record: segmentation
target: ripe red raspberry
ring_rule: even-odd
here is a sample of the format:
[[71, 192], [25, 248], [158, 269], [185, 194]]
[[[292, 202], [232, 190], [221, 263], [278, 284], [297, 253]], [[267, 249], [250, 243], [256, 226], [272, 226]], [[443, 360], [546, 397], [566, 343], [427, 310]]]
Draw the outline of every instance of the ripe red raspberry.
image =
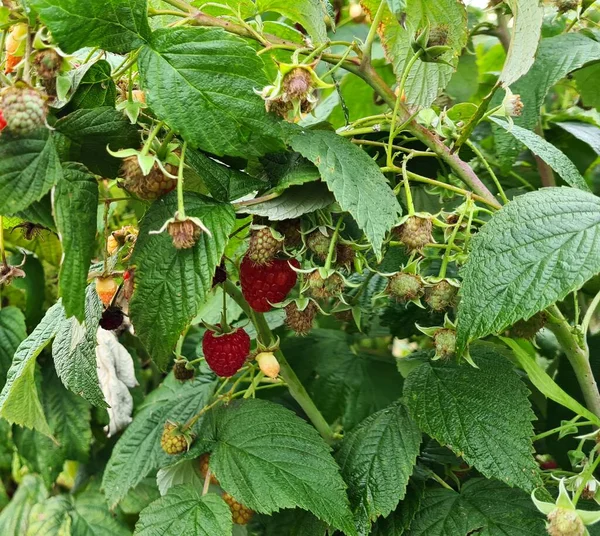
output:
[[458, 289], [458, 288], [445, 280], [441, 280], [433, 286], [426, 289], [426, 294], [425, 299], [430, 308], [434, 311], [442, 311], [454, 305]]
[[99, 322], [100, 327], [106, 330], [114, 330], [118, 329], [122, 325], [124, 318], [124, 314], [121, 308], [117, 306], [110, 306], [106, 309], [105, 309]]
[[7, 125], [7, 123], [1, 110], [0, 111], [0, 131], [2, 131]]
[[240, 267], [240, 277], [243, 295], [247, 302], [255, 311], [266, 312], [272, 309], [272, 304], [282, 302], [297, 282], [297, 275], [291, 266], [299, 268], [300, 264], [294, 259], [274, 259], [270, 264], [263, 266], [256, 265], [246, 256], [243, 260]]
[[267, 227], [264, 227], [252, 230], [251, 234], [247, 256], [251, 260], [256, 264], [261, 265], [269, 264], [273, 260], [275, 256], [282, 248], [283, 244], [283, 240], [275, 236], [271, 228]]
[[232, 513], [234, 523], [240, 525], [244, 525], [248, 524], [251, 520], [253, 516], [254, 512], [237, 501], [233, 497], [227, 493], [223, 493], [222, 497], [224, 501], [228, 504]]
[[182, 453], [188, 450], [191, 442], [191, 437], [189, 433], [182, 431], [180, 425], [169, 421], [167, 421], [164, 426], [161, 438], [161, 447], [163, 451], [170, 455], [174, 455]]
[[309, 302], [304, 310], [299, 310], [296, 302], [294, 300], [285, 307], [286, 318], [284, 323], [298, 335], [307, 335], [312, 328], [314, 318], [318, 310], [317, 306], [314, 302], [310, 301]]
[[177, 380], [184, 381], [194, 378], [194, 370], [193, 365], [190, 369], [186, 365], [188, 360], [183, 359], [179, 359], [175, 361], [173, 368], [173, 372], [174, 376]]
[[[144, 175], [138, 161], [137, 156], [132, 156], [124, 159], [121, 168], [120, 174], [123, 179], [122, 187], [129, 192], [139, 198], [145, 200], [153, 200], [173, 190], [177, 184], [176, 180], [166, 176], [162, 171], [156, 162], [148, 175]], [[175, 168], [169, 164], [165, 164], [165, 168], [171, 173], [176, 172]]]
[[424, 218], [417, 216], [410, 216], [399, 228], [395, 229], [399, 239], [406, 247], [410, 251], [420, 251], [428, 244], [432, 242], [432, 220], [428, 218]]
[[231, 332], [220, 334], [208, 329], [203, 336], [202, 345], [204, 356], [209, 367], [220, 377], [231, 377], [243, 366], [250, 352], [250, 338], [244, 329], [238, 328]]
[[6, 89], [2, 94], [0, 106], [10, 132], [18, 136], [26, 135], [40, 127], [44, 126], [47, 112], [46, 99], [44, 95], [35, 89], [28, 87], [13, 86]]

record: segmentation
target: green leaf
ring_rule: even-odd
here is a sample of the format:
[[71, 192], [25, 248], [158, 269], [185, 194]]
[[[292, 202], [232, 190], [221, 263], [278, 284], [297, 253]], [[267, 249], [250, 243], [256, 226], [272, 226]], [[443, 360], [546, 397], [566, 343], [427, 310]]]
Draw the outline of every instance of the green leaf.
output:
[[385, 236], [396, 222], [401, 212], [401, 208], [386, 180], [376, 163], [362, 150], [348, 140], [330, 131], [304, 131], [293, 136], [290, 141], [291, 147], [316, 165], [325, 181], [343, 210], [350, 213], [360, 228], [366, 235], [377, 255], [381, 256], [381, 250]]
[[312, 39], [314, 44], [319, 44], [324, 43], [327, 39], [327, 29], [325, 23], [325, 18], [328, 14], [324, 0], [296, 0], [292, 2], [285, 0], [257, 0], [256, 4], [257, 10], [261, 13], [269, 11], [274, 11], [288, 18], [295, 23], [301, 24], [306, 30]]
[[541, 367], [534, 358], [527, 353], [524, 349], [520, 347], [517, 341], [504, 337], [499, 337], [503, 342], [509, 346], [520, 365], [527, 374], [528, 378], [532, 383], [546, 398], [550, 399], [574, 412], [576, 415], [580, 415], [600, 426], [600, 418], [583, 406], [562, 389]]
[[[534, 64], [528, 72], [511, 87], [513, 93], [519, 94], [524, 104], [522, 115], [514, 118], [515, 124], [532, 131], [540, 121], [540, 109], [550, 88], [569, 73], [590, 62], [600, 60], [600, 43], [582, 34], [574, 33], [567, 33], [542, 40], [539, 46]], [[519, 154], [521, 147], [512, 136], [502, 130], [495, 128], [495, 146], [501, 161], [504, 165], [510, 167]], [[502, 96], [498, 93], [495, 98], [496, 104], [500, 103]]]
[[48, 26], [54, 38], [65, 52], [72, 53], [84, 47], [97, 46], [107, 51], [118, 53], [126, 53], [142, 45], [151, 36], [147, 18], [147, 4], [145, 0], [108, 0], [101, 2], [93, 0], [29, 0], [32, 7], [37, 10], [43, 22]]
[[0, 309], [0, 389], [4, 386], [9, 368], [11, 367], [13, 356], [20, 344], [27, 336], [24, 314], [18, 308], [11, 306]]
[[65, 168], [63, 178], [58, 182], [54, 196], [54, 207], [56, 222], [64, 253], [61, 265], [59, 280], [60, 290], [65, 311], [67, 317], [74, 316], [83, 323], [85, 316], [85, 292], [89, 267], [96, 248], [95, 240], [98, 199], [98, 186], [93, 176], [84, 168], [80, 166], [73, 165]]
[[421, 441], [421, 435], [419, 430], [410, 418], [403, 404], [396, 403], [391, 406], [373, 414], [347, 435], [336, 455], [343, 476], [349, 487], [350, 500], [359, 533], [366, 534], [370, 532], [371, 522], [382, 516], [386, 517], [405, 496], [407, 485], [418, 455]]
[[266, 186], [265, 182], [250, 176], [243, 172], [226, 166], [217, 162], [198, 151], [189, 150], [186, 154], [186, 163], [200, 176], [213, 197], [218, 201], [226, 202], [238, 199], [256, 190], [262, 189]]
[[600, 76], [600, 63], [595, 63], [581, 69], [574, 73], [574, 77], [582, 100], [586, 107], [593, 107], [600, 110], [600, 93], [597, 81]]
[[534, 61], [537, 48], [540, 40], [544, 10], [543, 6], [529, 0], [507, 0], [513, 15], [513, 30], [510, 45], [505, 63], [499, 79], [506, 87], [511, 85], [528, 72]]
[[483, 536], [542, 536], [546, 534], [544, 516], [538, 512], [528, 495], [518, 490], [512, 489], [497, 481], [480, 479], [476, 478], [464, 483], [459, 492], [439, 487], [427, 489], [419, 505], [409, 529], [400, 533], [393, 532], [385, 533], [377, 532], [378, 536], [440, 536], [477, 534]]
[[474, 238], [470, 257], [462, 272], [463, 280], [458, 311], [457, 348], [461, 353], [469, 341], [501, 331], [521, 319], [527, 319], [580, 287], [591, 277], [600, 271], [600, 199], [587, 192], [570, 188], [545, 188], [518, 197], [499, 210]]
[[52, 353], [57, 374], [67, 389], [79, 395], [92, 404], [99, 407], [107, 407], [98, 379], [96, 356], [97, 332], [103, 308], [96, 292], [94, 283], [90, 283], [85, 292], [85, 321], [81, 323], [74, 317], [62, 318], [52, 346]]
[[27, 533], [30, 513], [34, 505], [43, 501], [48, 497], [48, 493], [41, 478], [36, 475], [25, 475], [15, 494], [13, 496], [9, 504], [4, 508], [0, 514], [0, 533], [4, 535], [23, 535]]
[[283, 351], [292, 358], [292, 364], [306, 386], [311, 396], [328, 421], [332, 423], [339, 419], [346, 430], [351, 429], [374, 412], [386, 407], [402, 395], [402, 379], [393, 362], [386, 362], [372, 359], [366, 354], [355, 354], [349, 346], [349, 340], [346, 334], [340, 331], [314, 328], [306, 338], [283, 339]]
[[257, 204], [241, 207], [238, 212], [266, 217], [270, 220], [274, 221], [297, 218], [303, 215], [326, 207], [332, 204], [335, 200], [324, 183], [311, 183], [304, 186], [297, 186], [288, 188], [279, 196], [273, 199]]
[[276, 191], [283, 191], [291, 186], [303, 184], [319, 180], [320, 176], [318, 169], [310, 162], [297, 153], [287, 152], [286, 153], [268, 154], [261, 158], [261, 163], [263, 164], [265, 172]]
[[[458, 62], [458, 58], [467, 42], [467, 21], [466, 10], [463, 4], [454, 0], [440, 0], [433, 2], [429, 0], [412, 0], [407, 2], [406, 15], [403, 27], [386, 4], [383, 8], [383, 17], [378, 29], [382, 44], [399, 81], [402, 77], [405, 67], [414, 54], [411, 44], [417, 33], [428, 25], [433, 28], [438, 25], [446, 25], [448, 32], [448, 45], [451, 49], [440, 57], [452, 65], [417, 60], [408, 74], [405, 86], [407, 103], [424, 107], [428, 107], [445, 87], [451, 78]], [[362, 4], [370, 11], [373, 18], [381, 0], [363, 0]]]
[[115, 518], [108, 510], [104, 496], [97, 491], [88, 489], [74, 498], [72, 495], [60, 495], [52, 497], [43, 502], [35, 505], [31, 511], [29, 530], [26, 536], [60, 536], [64, 534], [70, 535], [101, 536], [127, 536], [132, 533]]
[[124, 115], [111, 107], [98, 107], [100, 108], [78, 110], [58, 120], [55, 126], [58, 132], [64, 135], [68, 140], [66, 151], [69, 157], [65, 159], [83, 163], [91, 172], [105, 177], [116, 178], [122, 160], [109, 155], [106, 149], [108, 145], [114, 151], [126, 148], [139, 148], [139, 134], [136, 125], [132, 125]]
[[213, 493], [202, 495], [202, 491], [187, 485], [179, 485], [170, 489], [167, 495], [155, 501], [142, 511], [134, 533], [137, 536], [179, 536], [183, 534], [193, 534], [197, 536], [226, 536], [232, 534], [233, 527], [232, 516], [229, 507], [222, 498]]
[[581, 190], [589, 191], [587, 184], [572, 161], [557, 148], [535, 133], [517, 125], [511, 125], [505, 121], [491, 117], [492, 121], [503, 128], [528, 148], [534, 154], [538, 156], [553, 169], [570, 185]]
[[265, 516], [263, 522], [263, 536], [326, 536], [327, 532], [327, 525], [309, 512], [299, 509], [286, 509], [268, 516]]
[[[162, 385], [147, 398], [131, 423], [117, 442], [105, 470], [102, 485], [110, 502], [109, 506], [113, 508], [124, 498], [127, 492], [141, 482], [148, 473], [160, 465], [169, 465], [163, 461], [168, 457], [160, 448], [160, 440], [165, 422], [169, 419], [183, 423], [203, 408], [207, 404], [216, 383], [204, 377], [198, 377], [182, 384], [169, 375]], [[178, 458], [170, 457], [173, 461]]]
[[[262, 60], [243, 39], [216, 28], [179, 28], [158, 30], [153, 33], [151, 45], [143, 47], [138, 60], [142, 86], [146, 91], [148, 103], [156, 114], [193, 146], [216, 155], [255, 156], [282, 149], [280, 124], [273, 115], [267, 114], [262, 99], [254, 92], [267, 84]], [[194, 121], [189, 121], [189, 110], [194, 110]]]
[[142, 221], [132, 260], [136, 267], [136, 288], [130, 304], [130, 314], [136, 333], [159, 367], [165, 369], [180, 334], [196, 315], [208, 296], [216, 266], [220, 263], [228, 238], [235, 221], [234, 213], [230, 204], [222, 204], [197, 194], [187, 193], [185, 197], [186, 215], [200, 218], [211, 232], [212, 238], [203, 232], [194, 248], [178, 250], [173, 246], [171, 238], [167, 232], [152, 235], [148, 232], [159, 230], [169, 218], [173, 217], [177, 209], [176, 191], [154, 202]]
[[7, 132], [3, 132], [0, 142], [0, 214], [12, 214], [26, 208], [34, 202], [40, 200], [52, 187], [61, 176], [62, 172], [53, 137], [48, 129], [42, 127], [25, 137], [16, 137]]
[[600, 154], [600, 128], [595, 125], [581, 122], [571, 121], [565, 121], [563, 122], [556, 122], [555, 124], [575, 137], [589, 145], [599, 156]]
[[74, 109], [95, 108], [103, 106], [115, 107], [117, 91], [115, 83], [111, 76], [111, 65], [105, 60], [100, 60], [91, 65], [86, 71], [80, 81], [76, 81], [78, 85], [70, 100], [69, 109]]
[[[44, 268], [41, 261], [35, 255], [27, 255], [25, 263], [21, 268], [26, 274], [24, 278], [19, 278], [15, 279], [10, 283], [13, 287], [24, 291], [26, 300], [25, 305], [25, 314], [27, 327], [31, 330], [43, 319], [44, 309], [46, 282]], [[9, 263], [16, 264], [22, 264], [22, 255], [20, 252], [9, 257]], [[43, 240], [42, 235], [37, 239]], [[5, 379], [5, 374], [0, 377]]]
[[7, 380], [0, 394], [0, 416], [12, 423], [37, 430], [46, 435], [50, 435], [50, 429], [46, 420], [40, 401], [34, 378], [36, 358], [54, 336], [64, 315], [62, 305], [60, 301], [50, 308], [40, 323], [34, 330], [18, 347], [7, 375]]
[[214, 417], [214, 446], [210, 460], [210, 467], [223, 488], [237, 500], [257, 512], [270, 513], [283, 508], [299, 507], [311, 512], [320, 519], [347, 534], [356, 534], [345, 491], [346, 487], [339, 473], [339, 469], [329, 452], [329, 448], [314, 429], [289, 410], [277, 404], [257, 399], [247, 399], [233, 402], [218, 409]]
[[156, 482], [161, 495], [165, 495], [169, 489], [175, 486], [184, 484], [191, 488], [196, 488], [202, 490], [204, 482], [204, 478], [200, 472], [200, 467], [196, 459], [186, 459], [180, 461], [176, 464], [161, 468], [156, 475]]
[[479, 368], [453, 363], [427, 362], [412, 371], [405, 380], [404, 393], [410, 414], [422, 431], [449, 448], [469, 464], [476, 467], [484, 476], [501, 480], [511, 486], [517, 486], [529, 492], [540, 483], [539, 469], [532, 455], [533, 449], [532, 444], [533, 428], [531, 421], [536, 418], [528, 400], [528, 391], [508, 360], [491, 345], [477, 345], [472, 348], [471, 355]]
[[126, 514], [137, 514], [151, 503], [161, 496], [157, 486], [157, 478], [147, 477], [142, 480], [135, 488], [131, 489], [119, 505], [120, 509]]
[[53, 368], [48, 366], [43, 368], [43, 380], [41, 386], [41, 402], [54, 440], [34, 430], [14, 427], [13, 437], [20, 456], [27, 462], [27, 466], [34, 472], [41, 474], [47, 486], [51, 487], [61, 471], [66, 460], [72, 460], [87, 463], [92, 436], [90, 424], [90, 409], [88, 404], [80, 397], [66, 390], [58, 378]]
[[407, 5], [407, 0], [387, 0], [387, 3], [391, 12], [393, 13], [396, 18], [398, 18], [406, 11]]

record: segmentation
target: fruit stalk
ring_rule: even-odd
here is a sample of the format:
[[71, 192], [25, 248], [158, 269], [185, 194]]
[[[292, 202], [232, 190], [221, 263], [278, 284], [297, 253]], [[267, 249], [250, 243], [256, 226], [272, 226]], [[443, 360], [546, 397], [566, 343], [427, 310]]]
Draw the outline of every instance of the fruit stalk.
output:
[[568, 359], [575, 373], [577, 380], [582, 391], [587, 408], [596, 415], [600, 417], [600, 394], [590, 365], [588, 348], [581, 346], [573, 330], [556, 305], [554, 305], [548, 309], [550, 316], [547, 326], [554, 334]]
[[[277, 349], [274, 353], [280, 365], [280, 377], [285, 381], [292, 396], [300, 406], [306, 414], [311, 422], [327, 443], [332, 444], [335, 440], [335, 436], [329, 425], [313, 401], [289, 364], [281, 350]], [[240, 291], [231, 281], [227, 280], [224, 284], [224, 289], [241, 308], [253, 323], [262, 341], [273, 340], [272, 333], [262, 313], [253, 312], [244, 299]]]

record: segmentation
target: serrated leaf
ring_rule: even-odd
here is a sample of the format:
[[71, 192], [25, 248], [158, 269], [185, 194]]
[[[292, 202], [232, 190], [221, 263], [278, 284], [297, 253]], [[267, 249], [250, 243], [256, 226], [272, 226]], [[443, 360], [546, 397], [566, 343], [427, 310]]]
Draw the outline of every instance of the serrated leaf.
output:
[[399, 505], [397, 509], [385, 518], [382, 517], [374, 524], [371, 536], [406, 536], [406, 532], [410, 526], [419, 508], [426, 489], [425, 484], [422, 480], [410, 480], [405, 498]]
[[562, 121], [554, 123], [575, 137], [589, 145], [599, 156], [600, 154], [600, 128], [595, 125], [581, 122], [571, 121]]
[[25, 475], [23, 479], [8, 505], [4, 508], [0, 514], [0, 533], [8, 535], [22, 535], [27, 533], [30, 513], [34, 505], [43, 501], [48, 497], [48, 493], [41, 478], [37, 475]]
[[404, 405], [396, 403], [369, 417], [347, 435], [336, 455], [344, 479], [348, 485], [350, 500], [359, 534], [370, 534], [371, 522], [381, 516], [386, 517], [404, 497], [409, 479], [415, 465], [421, 442], [421, 433], [410, 418]]
[[600, 63], [595, 63], [581, 69], [574, 73], [574, 76], [580, 95], [585, 107], [593, 107], [600, 111], [600, 94], [597, 81], [600, 76]]
[[[216, 28], [178, 28], [157, 30], [152, 35], [151, 44], [143, 47], [138, 60], [142, 86], [146, 90], [147, 102], [156, 114], [193, 146], [216, 155], [256, 156], [282, 148], [280, 123], [273, 116], [266, 113], [263, 100], [254, 92], [267, 84], [262, 60], [246, 42], [238, 37]], [[194, 121], [189, 121], [189, 109], [195, 110]]]
[[0, 394], [0, 416], [12, 423], [37, 430], [46, 435], [50, 435], [50, 430], [41, 405], [34, 379], [35, 367], [37, 357], [54, 336], [64, 315], [62, 305], [60, 301], [50, 308], [40, 323], [34, 330], [18, 347], [7, 375], [6, 383]]
[[[417, 60], [407, 77], [405, 87], [407, 103], [424, 107], [428, 107], [445, 87], [451, 78], [458, 61], [458, 57], [467, 43], [467, 22], [466, 9], [462, 3], [455, 0], [441, 0], [434, 2], [427, 0], [409, 0], [406, 4], [406, 15], [402, 25], [386, 4], [383, 8], [383, 17], [378, 29], [382, 44], [391, 62], [398, 81], [402, 78], [406, 64], [414, 54], [411, 44], [417, 33], [428, 25], [432, 28], [438, 25], [445, 25], [448, 32], [448, 45], [451, 49], [440, 57], [452, 65]], [[373, 18], [381, 0], [361, 0]]]
[[81, 396], [93, 405], [100, 407], [107, 407], [99, 382], [98, 377], [95, 348], [97, 344], [96, 335], [103, 309], [95, 289], [95, 284], [91, 283], [85, 290], [85, 321], [81, 323], [74, 317], [62, 319], [52, 346], [52, 353], [57, 374], [67, 389]]
[[330, 449], [313, 428], [289, 410], [277, 404], [259, 399], [247, 399], [233, 402], [218, 409], [214, 415], [214, 445], [210, 459], [210, 467], [222, 488], [243, 504], [257, 512], [270, 513], [283, 508], [301, 507], [346, 534], [356, 534], [345, 491], [346, 487], [339, 473], [339, 468], [329, 453]]
[[199, 471], [200, 467], [197, 460], [183, 460], [175, 464], [161, 468], [157, 473], [156, 478], [156, 482], [161, 496], [166, 495], [169, 489], [175, 486], [184, 484], [188, 487], [203, 490], [204, 479]]
[[178, 250], [173, 246], [172, 240], [167, 232], [150, 235], [149, 232], [159, 230], [168, 219], [173, 217], [177, 209], [176, 191], [154, 202], [142, 221], [132, 260], [136, 267], [136, 288], [130, 304], [130, 314], [136, 333], [159, 367], [165, 369], [180, 334], [196, 315], [206, 300], [212, 285], [212, 280], [216, 266], [220, 263], [228, 238], [235, 221], [233, 210], [230, 204], [223, 204], [197, 194], [189, 193], [185, 194], [186, 215], [200, 218], [211, 232], [212, 237], [203, 232], [194, 248]]
[[511, 40], [505, 64], [498, 80], [508, 87], [527, 73], [534, 62], [536, 51], [540, 40], [544, 9], [538, 2], [527, 0], [506, 0], [511, 9], [513, 16], [513, 28]]
[[[528, 72], [511, 87], [513, 93], [519, 94], [524, 104], [522, 115], [514, 118], [515, 124], [532, 131], [539, 122], [540, 109], [550, 88], [569, 73], [592, 61], [600, 60], [600, 43], [582, 34], [572, 32], [541, 40], [534, 64]], [[496, 150], [503, 165], [508, 168], [517, 157], [521, 149], [520, 145], [512, 136], [496, 127], [494, 134]], [[495, 97], [497, 105], [501, 102], [502, 97], [499, 92]]]
[[449, 448], [468, 463], [474, 466], [486, 477], [499, 479], [511, 486], [516, 486], [528, 491], [540, 484], [539, 469], [532, 455], [533, 449], [532, 445], [533, 427], [531, 422], [536, 418], [528, 400], [528, 391], [506, 358], [491, 346], [479, 345], [472, 348], [471, 355], [478, 368], [463, 364], [435, 362], [424, 363], [410, 373], [404, 383], [404, 393], [410, 414], [422, 431]]
[[41, 128], [24, 137], [11, 136], [9, 132], [3, 132], [0, 142], [0, 214], [12, 214], [26, 208], [34, 202], [39, 201], [52, 187], [62, 175], [62, 171], [54, 142], [54, 138], [48, 129]]
[[299, 509], [286, 509], [264, 518], [263, 536], [326, 536], [327, 532], [327, 524], [317, 518], [309, 512]]
[[458, 310], [457, 346], [460, 353], [469, 341], [500, 331], [520, 320], [529, 318], [579, 287], [600, 270], [600, 199], [587, 192], [570, 188], [545, 188], [517, 197], [498, 211], [473, 240], [471, 254], [462, 272], [463, 282], [460, 293], [461, 299]]
[[270, 220], [274, 221], [297, 218], [303, 215], [326, 207], [332, 204], [335, 200], [325, 184], [319, 183], [313, 183], [302, 186], [297, 186], [288, 188], [279, 196], [274, 199], [257, 204], [241, 207], [238, 212], [266, 217]]
[[401, 212], [401, 207], [376, 163], [362, 150], [348, 140], [330, 131], [304, 131], [293, 136], [290, 141], [291, 147], [317, 166], [323, 179], [343, 210], [348, 211], [357, 223], [360, 229], [364, 231], [375, 252], [379, 257], [385, 236], [396, 222]]
[[0, 388], [4, 387], [6, 380], [8, 370], [10, 369], [14, 354], [22, 341], [27, 337], [27, 333], [25, 323], [25, 318], [22, 312], [16, 307], [11, 306], [0, 309]]
[[64, 253], [59, 276], [59, 287], [65, 311], [67, 317], [74, 316], [82, 323], [85, 317], [85, 292], [89, 267], [96, 248], [95, 240], [98, 199], [98, 186], [94, 178], [86, 169], [79, 166], [72, 165], [64, 168], [63, 177], [59, 180], [54, 193], [54, 209], [57, 227]]
[[92, 436], [90, 424], [90, 407], [83, 399], [65, 389], [56, 375], [52, 366], [42, 369], [43, 379], [41, 383], [41, 402], [54, 440], [36, 431], [16, 427], [13, 431], [13, 437], [21, 457], [27, 462], [27, 466], [33, 471], [41, 474], [47, 486], [51, 487], [61, 471], [66, 460], [72, 460], [87, 463]]
[[151, 503], [161, 496], [157, 486], [156, 478], [152, 477], [147, 477], [142, 480], [135, 488], [130, 490], [123, 500], [119, 504], [120, 509], [126, 514], [137, 514]]
[[324, 0], [295, 0], [293, 3], [286, 0], [257, 0], [256, 5], [258, 12], [274, 11], [288, 18], [295, 23], [301, 24], [306, 30], [312, 39], [314, 44], [321, 44], [327, 40], [327, 29], [325, 23], [325, 18], [328, 14]]
[[109, 424], [105, 428], [109, 437], [124, 429], [132, 420], [131, 416], [134, 403], [129, 389], [136, 387], [138, 383], [135, 375], [133, 359], [125, 347], [119, 341], [114, 332], [98, 328], [97, 333], [97, 344], [95, 351], [99, 384], [108, 406]]
[[505, 121], [495, 118], [491, 118], [492, 121], [503, 128], [528, 148], [531, 152], [539, 157], [555, 171], [570, 185], [585, 191], [589, 191], [589, 187], [579, 172], [577, 168], [569, 158], [557, 148], [535, 133], [517, 125], [511, 125]]
[[142, 511], [134, 532], [135, 536], [179, 536], [183, 534], [194, 534], [198, 536], [227, 536], [232, 534], [233, 527], [231, 511], [223, 499], [212, 492], [203, 496], [202, 491], [187, 485], [179, 485], [170, 489], [167, 495], [155, 501]]
[[60, 495], [52, 497], [34, 506], [31, 511], [29, 529], [26, 536], [60, 536], [64, 535], [107, 536], [127, 536], [132, 533], [115, 518], [108, 510], [104, 496], [97, 491], [88, 489], [75, 498], [71, 495]]
[[66, 159], [83, 163], [91, 172], [105, 177], [112, 178], [116, 177], [122, 160], [111, 156], [106, 149], [108, 145], [113, 151], [126, 148], [139, 148], [139, 133], [136, 126], [131, 124], [123, 114], [111, 107], [97, 107], [99, 108], [77, 110], [58, 120], [55, 126], [56, 130], [69, 139], [65, 151], [69, 155]]
[[31, 4], [52, 33], [53, 37], [65, 52], [72, 53], [86, 46], [96, 46], [110, 52], [126, 53], [142, 45], [151, 36], [147, 18], [147, 0], [108, 0], [101, 2], [93, 0], [30, 0]]
[[109, 506], [113, 508], [122, 500], [130, 489], [135, 487], [149, 472], [156, 468], [168, 458], [175, 461], [176, 457], [168, 457], [160, 448], [160, 439], [165, 421], [169, 419], [180, 422], [184, 422], [198, 412], [206, 405], [215, 386], [215, 382], [203, 377], [199, 377], [181, 384], [170, 375], [161, 386], [148, 397], [129, 426], [117, 442], [105, 470], [102, 485], [110, 502]]
[[200, 176], [213, 197], [217, 200], [224, 202], [238, 199], [248, 194], [253, 191], [258, 190], [266, 186], [265, 182], [250, 176], [243, 172], [226, 166], [212, 159], [197, 151], [190, 150], [186, 155], [186, 163]]
[[80, 80], [74, 80], [77, 84], [76, 89], [70, 98], [68, 109], [74, 109], [95, 108], [103, 106], [115, 107], [117, 91], [115, 83], [111, 76], [111, 66], [109, 62], [105, 60], [100, 60], [90, 65]]
[[529, 496], [519, 490], [512, 489], [497, 481], [480, 479], [472, 479], [462, 485], [460, 492], [439, 487], [427, 489], [419, 505], [409, 529], [399, 533], [376, 533], [380, 536], [439, 536], [476, 534], [483, 536], [542, 536], [546, 534], [544, 516], [537, 511]]
[[329, 422], [340, 420], [345, 429], [349, 430], [373, 413], [386, 407], [402, 395], [402, 379], [393, 362], [375, 360], [364, 354], [356, 354], [350, 349], [347, 335], [341, 331], [321, 329], [313, 329], [306, 338], [283, 339], [283, 351], [292, 358], [292, 364], [299, 375], [316, 404]]
[[261, 158], [261, 162], [270, 181], [273, 185], [275, 191], [282, 191], [294, 185], [301, 185], [310, 182], [316, 181], [320, 179], [320, 174], [317, 168], [310, 162], [297, 153], [288, 152], [286, 153], [268, 154]]

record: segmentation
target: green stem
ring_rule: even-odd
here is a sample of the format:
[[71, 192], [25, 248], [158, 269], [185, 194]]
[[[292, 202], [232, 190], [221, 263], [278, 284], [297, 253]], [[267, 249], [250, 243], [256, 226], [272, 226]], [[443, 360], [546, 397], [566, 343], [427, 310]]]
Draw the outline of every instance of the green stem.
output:
[[329, 270], [330, 269], [336, 249], [336, 246], [338, 238], [341, 225], [344, 217], [340, 216], [334, 231], [331, 241], [329, 245], [328, 253], [325, 264], [324, 269]]
[[141, 151], [142, 156], [148, 155], [153, 141], [156, 137], [164, 125], [164, 121], [160, 121], [154, 128], [150, 133], [148, 138], [145, 143]]
[[[449, 247], [446, 251], [443, 258], [439, 273], [439, 278], [441, 279], [445, 278], [447, 269], [450, 259], [452, 252], [452, 247], [463, 220], [464, 218], [464, 212], [461, 212], [448, 242]], [[472, 212], [470, 199], [467, 199], [467, 211]]]
[[141, 50], [141, 48], [131, 53], [129, 57], [123, 64], [112, 76], [113, 79], [117, 79], [121, 77], [137, 60], [137, 58]]
[[402, 163], [402, 169], [403, 185], [404, 187], [409, 217], [413, 216], [415, 213], [414, 205], [410, 188], [410, 186], [408, 177], [407, 166], [408, 161], [412, 155], [408, 154], [410, 155], [405, 156]]
[[[569, 421], [568, 423], [536, 435], [532, 439], [534, 442], [555, 434], [561, 432], [562, 430], [570, 428], [574, 426], [576, 427], [583, 426], [590, 426], [595, 424], [590, 421], [575, 422]], [[580, 418], [580, 416], [576, 416], [576, 419]]]
[[590, 304], [587, 310], [581, 325], [581, 330], [585, 337], [586, 336], [591, 320], [596, 309], [600, 303], [600, 290], [594, 298]]
[[555, 304], [548, 309], [551, 316], [547, 326], [555, 335], [574, 371], [588, 409], [598, 416], [600, 416], [600, 394], [590, 365], [588, 349], [581, 346], [577, 335]]
[[472, 149], [483, 165], [488, 172], [497, 188], [501, 198], [505, 204], [509, 202], [508, 198], [507, 198], [498, 178], [484, 156], [474, 143], [467, 139], [466, 142], [467, 146]]
[[[333, 443], [335, 439], [334, 434], [329, 425], [310, 397], [302, 384], [287, 361], [282, 351], [279, 349], [274, 352], [280, 366], [280, 375], [287, 384], [290, 393], [306, 414], [312, 423], [324, 439], [329, 443]], [[228, 280], [223, 284], [226, 291], [242, 309], [253, 322], [256, 328], [261, 340], [273, 340], [273, 336], [263, 315], [252, 311], [239, 290], [231, 281]]]
[[362, 51], [363, 53], [363, 64], [367, 64], [369, 62], [371, 57], [373, 44], [376, 38], [379, 24], [381, 22], [386, 4], [385, 0], [382, 0], [377, 10], [373, 19]]
[[178, 171], [177, 193], [178, 207], [178, 215], [179, 219], [185, 219], [184, 194], [183, 186], [184, 180], [183, 173], [183, 169], [185, 158], [185, 154], [187, 146], [187, 142], [184, 142], [182, 146]]

